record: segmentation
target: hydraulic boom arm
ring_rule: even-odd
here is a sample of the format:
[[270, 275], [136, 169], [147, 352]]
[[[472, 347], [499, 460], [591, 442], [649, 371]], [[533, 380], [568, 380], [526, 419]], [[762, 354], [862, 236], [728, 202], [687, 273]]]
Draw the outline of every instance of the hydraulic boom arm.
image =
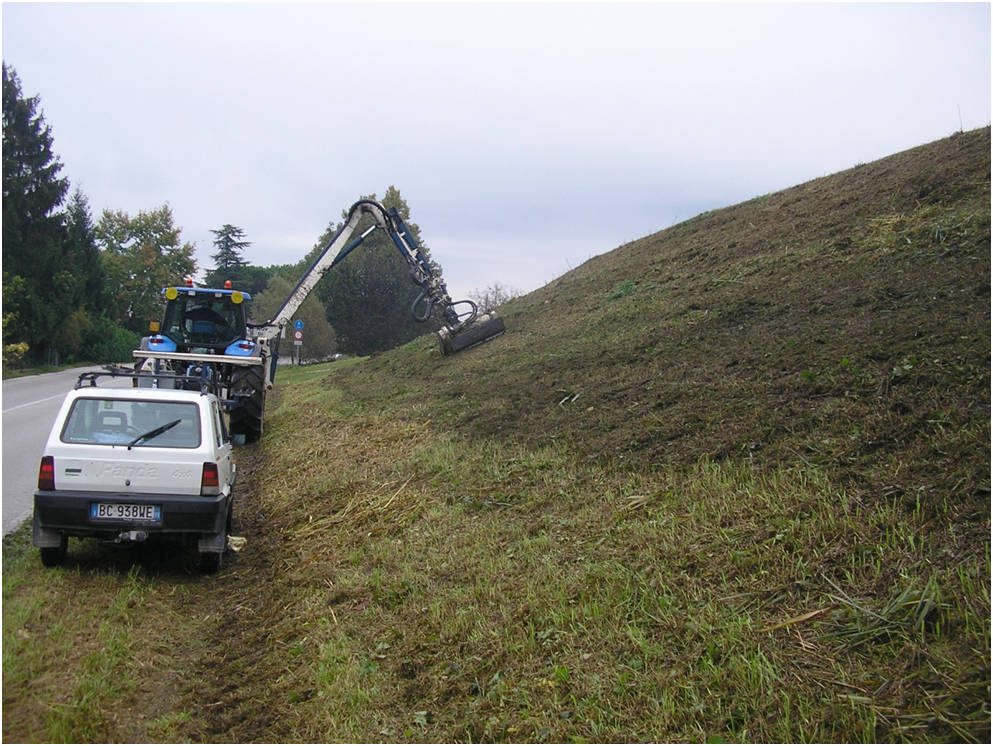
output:
[[[444, 282], [434, 274], [428, 262], [398, 212], [372, 200], [360, 200], [351, 206], [344, 224], [323, 250], [272, 319], [254, 328], [258, 337], [270, 341], [277, 338], [324, 275], [339, 263], [369, 235], [378, 228], [387, 233], [402, 257], [409, 264], [412, 281], [423, 289], [411, 306], [411, 313], [417, 321], [428, 321], [436, 307], [440, 309], [444, 320], [444, 326], [438, 333], [444, 355], [481, 343], [504, 332], [503, 320], [489, 314], [480, 315], [476, 304], [471, 300], [452, 301]], [[374, 219], [374, 224], [352, 239], [359, 223], [366, 214]], [[465, 305], [467, 310], [459, 313], [455, 307]]]

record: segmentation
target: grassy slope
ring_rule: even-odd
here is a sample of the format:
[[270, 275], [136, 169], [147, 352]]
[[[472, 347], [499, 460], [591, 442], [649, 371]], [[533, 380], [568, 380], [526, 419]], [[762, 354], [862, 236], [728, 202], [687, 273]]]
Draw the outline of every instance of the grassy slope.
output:
[[[237, 507], [248, 546], [220, 576], [193, 583], [149, 561], [110, 590], [103, 555], [88, 547], [69, 570], [43, 574], [18, 551], [6, 551], [4, 571], [4, 737], [113, 740], [492, 741], [932, 741], [989, 740], [990, 133], [967, 133], [697, 218], [606, 253], [503, 309], [508, 333], [485, 346], [443, 360], [427, 338], [369, 360], [290, 372], [273, 399], [263, 444], [240, 452], [246, 475]], [[114, 610], [120, 625], [83, 618], [95, 632], [66, 650], [58, 609], [73, 609], [69, 587], [82, 588]], [[112, 640], [87, 652], [83, 640]]]
[[387, 355], [336, 383], [370, 407], [427, 401], [431, 416], [460, 433], [531, 443], [563, 442], [581, 454], [614, 460], [624, 457], [642, 469], [692, 463], [701, 458], [748, 457], [766, 464], [811, 462], [831, 468], [836, 476], [870, 489], [892, 481], [893, 458], [918, 470], [896, 478], [904, 493], [928, 483], [928, 489], [969, 493], [988, 484], [972, 459], [974, 447], [936, 453], [930, 430], [984, 427], [988, 415], [989, 333], [989, 133], [983, 129], [696, 218], [598, 257], [504, 309], [509, 334], [485, 349], [443, 364], [424, 348]]
[[[501, 340], [442, 361], [428, 339], [339, 372], [299, 392], [278, 418], [270, 447], [276, 454], [307, 437], [337, 465], [289, 479], [286, 505], [303, 498], [307, 510], [285, 526], [335, 587], [333, 633], [336, 666], [350, 662], [373, 689], [359, 734], [402, 734], [414, 721], [414, 737], [450, 739], [817, 739], [963, 738], [988, 733], [989, 556], [990, 140], [987, 129], [955, 137], [697, 218], [599, 257], [504, 309], [508, 331]], [[801, 626], [761, 631], [792, 616], [832, 608]], [[313, 516], [341, 515], [313, 535]], [[368, 512], [348, 518], [363, 493]]]

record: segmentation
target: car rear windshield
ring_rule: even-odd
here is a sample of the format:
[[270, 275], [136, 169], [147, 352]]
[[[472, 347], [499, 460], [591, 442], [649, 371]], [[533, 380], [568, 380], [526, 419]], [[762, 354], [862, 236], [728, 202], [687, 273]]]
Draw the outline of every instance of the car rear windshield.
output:
[[61, 440], [66, 443], [82, 444], [130, 445], [138, 447], [197, 448], [201, 443], [199, 407], [193, 402], [149, 401], [122, 399], [79, 398], [74, 403], [61, 433]]

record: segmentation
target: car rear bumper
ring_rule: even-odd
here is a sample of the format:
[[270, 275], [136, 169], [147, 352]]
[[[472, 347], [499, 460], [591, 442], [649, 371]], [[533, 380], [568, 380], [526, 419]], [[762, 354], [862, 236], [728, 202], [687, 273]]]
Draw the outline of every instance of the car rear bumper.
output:
[[[126, 531], [143, 531], [148, 533], [195, 534], [203, 535], [218, 534], [225, 529], [230, 498], [228, 494], [213, 496], [162, 494], [134, 494], [79, 491], [39, 491], [34, 494], [35, 525], [42, 535], [54, 532], [75, 536], [94, 536], [115, 537]], [[148, 521], [92, 518], [90, 508], [93, 503], [161, 506], [160, 520]]]

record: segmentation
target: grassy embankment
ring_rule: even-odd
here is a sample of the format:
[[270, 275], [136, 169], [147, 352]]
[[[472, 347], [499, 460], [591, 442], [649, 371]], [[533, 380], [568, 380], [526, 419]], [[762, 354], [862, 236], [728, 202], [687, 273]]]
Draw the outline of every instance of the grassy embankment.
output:
[[217, 577], [203, 579], [149, 547], [135, 565], [95, 544], [72, 544], [67, 569], [42, 572], [23, 532], [4, 546], [4, 740], [419, 741], [989, 741], [990, 405], [990, 130], [965, 134], [687, 221], [596, 258], [502, 310], [509, 331], [483, 347], [443, 360], [427, 337], [373, 359], [287, 371], [271, 406], [263, 444], [243, 449], [238, 528], [249, 543]]

